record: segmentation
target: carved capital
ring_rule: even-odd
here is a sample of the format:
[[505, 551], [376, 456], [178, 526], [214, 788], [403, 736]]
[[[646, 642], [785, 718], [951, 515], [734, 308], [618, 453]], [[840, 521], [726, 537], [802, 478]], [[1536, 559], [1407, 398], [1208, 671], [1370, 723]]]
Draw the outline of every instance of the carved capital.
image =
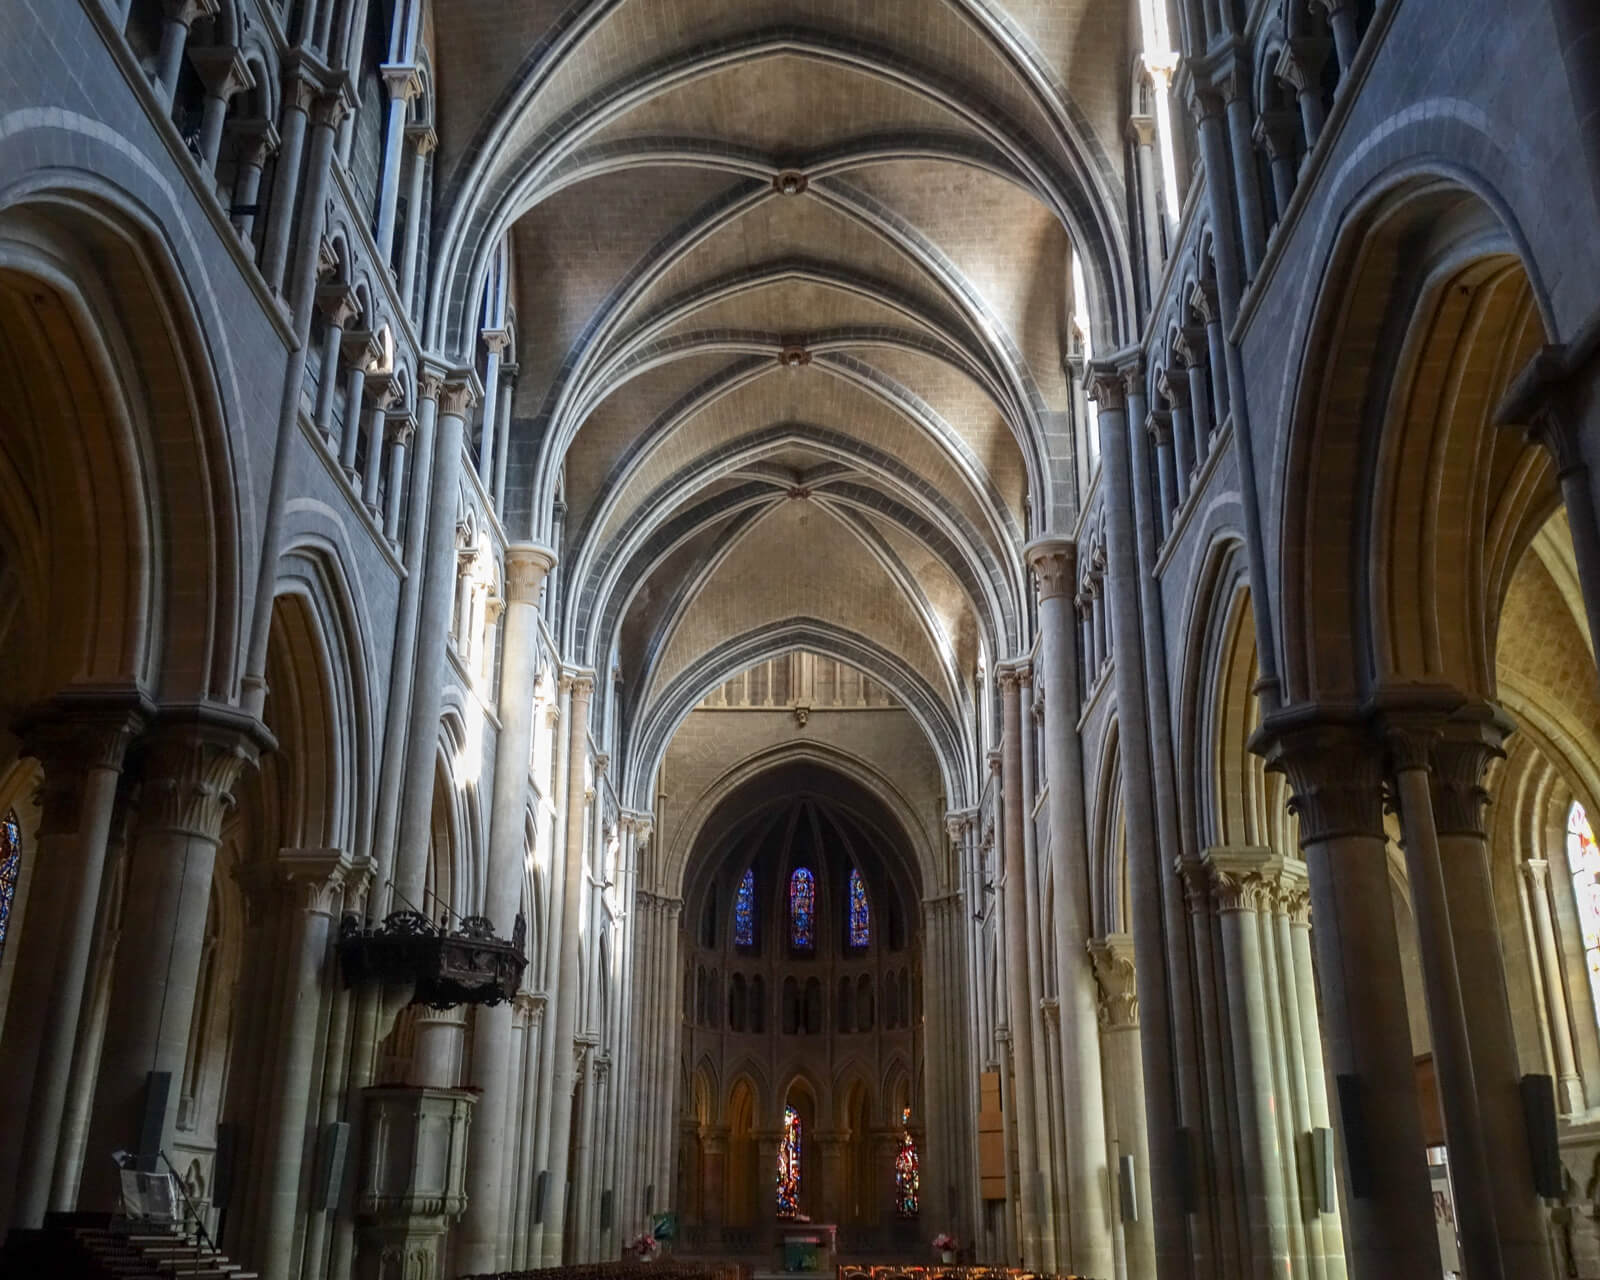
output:
[[536, 544], [526, 543], [507, 546], [505, 561], [505, 590], [507, 600], [512, 603], [536, 604], [547, 575], [556, 563], [556, 555], [552, 550]]
[[414, 417], [408, 412], [392, 414], [385, 421], [385, 438], [388, 443], [403, 448], [408, 445], [414, 434], [416, 425]]
[[1371, 736], [1355, 725], [1314, 723], [1280, 730], [1264, 729], [1262, 737], [1269, 768], [1284, 772], [1291, 789], [1290, 809], [1299, 816], [1301, 844], [1348, 836], [1385, 839], [1382, 802], [1382, 753]]
[[342, 358], [353, 368], [359, 368], [366, 374], [373, 374], [383, 368], [386, 353], [379, 333], [371, 330], [351, 330], [344, 333], [340, 346]]
[[420, 366], [417, 373], [417, 393], [419, 401], [439, 401], [448, 373], [443, 367], [425, 360]]
[[[1187, 409], [1189, 402], [1189, 391], [1186, 373], [1182, 373], [1170, 367], [1161, 369], [1157, 376], [1157, 390], [1174, 409]], [[1174, 345], [1181, 359], [1184, 353], [1177, 349], [1182, 346], [1181, 341]]]
[[1128, 139], [1137, 147], [1152, 147], [1155, 141], [1156, 129], [1154, 117], [1144, 114], [1135, 114], [1129, 117], [1128, 128]]
[[318, 286], [315, 297], [316, 305], [327, 323], [336, 329], [343, 330], [360, 315], [359, 298], [354, 288], [348, 284], [340, 282], [331, 282]]
[[233, 787], [244, 769], [258, 761], [263, 731], [240, 713], [222, 709], [203, 709], [159, 722], [141, 743], [143, 783], [141, 795], [140, 827], [142, 831], [174, 831], [213, 841], [219, 840], [223, 821], [234, 802]]
[[1528, 858], [1522, 864], [1522, 870], [1532, 891], [1537, 892], [1542, 891], [1548, 881], [1549, 871], [1549, 864], [1546, 859], [1534, 858]]
[[492, 354], [502, 355], [509, 349], [511, 336], [508, 330], [502, 329], [486, 329], [481, 332], [481, 337], [487, 350]]
[[1324, 38], [1300, 37], [1290, 40], [1283, 48], [1274, 69], [1275, 76], [1294, 91], [1297, 96], [1320, 90], [1320, 79], [1323, 66], [1332, 48], [1331, 42]]
[[1097, 404], [1101, 412], [1120, 411], [1126, 408], [1126, 383], [1121, 370], [1113, 365], [1097, 362], [1090, 368], [1088, 384], [1089, 395]]
[[1041, 600], [1068, 596], [1076, 573], [1076, 545], [1066, 538], [1041, 538], [1029, 544], [1025, 550], [1026, 562], [1034, 574]]
[[1132, 937], [1125, 934], [1114, 934], [1090, 940], [1087, 945], [1099, 991], [1098, 1009], [1101, 1025], [1110, 1030], [1135, 1029], [1139, 1026], [1139, 1011]]
[[1015, 695], [1020, 685], [1019, 669], [1016, 665], [1008, 665], [996, 667], [995, 674], [997, 685], [1001, 693], [1009, 697]]
[[471, 407], [477, 403], [478, 395], [474, 379], [452, 378], [442, 383], [438, 394], [440, 415], [465, 417]]
[[1211, 900], [1218, 912], [1253, 911], [1309, 917], [1308, 879], [1304, 862], [1298, 858], [1287, 858], [1266, 847], [1220, 848], [1208, 849], [1201, 859], [1208, 875]]
[[84, 782], [92, 771], [120, 772], [129, 745], [146, 723], [146, 711], [135, 699], [79, 700], [64, 697], [25, 714], [15, 726], [25, 754], [37, 758], [44, 772], [40, 787], [41, 836], [75, 831], [80, 824]]
[[596, 684], [595, 673], [591, 670], [576, 670], [564, 674], [562, 678], [568, 687], [573, 701], [587, 703], [591, 698]]
[[1436, 827], [1441, 836], [1463, 835], [1485, 838], [1484, 809], [1491, 797], [1483, 781], [1491, 762], [1504, 756], [1504, 741], [1510, 730], [1510, 721], [1486, 708], [1482, 717], [1464, 718], [1459, 714], [1451, 720], [1435, 743], [1432, 754], [1432, 796]]
[[186, 48], [186, 56], [194, 66], [208, 96], [226, 100], [254, 84], [254, 77], [239, 48], [230, 46], [216, 46], [207, 48]]
[[247, 168], [259, 168], [278, 150], [280, 139], [275, 125], [264, 117], [230, 121], [226, 131], [233, 142], [238, 163]]
[[1206, 325], [1221, 322], [1218, 294], [1214, 282], [1208, 279], [1201, 279], [1195, 283], [1188, 296], [1189, 305]]
[[384, 64], [379, 67], [379, 71], [391, 100], [401, 100], [409, 102], [421, 93], [422, 83], [418, 68], [412, 64]]
[[419, 158], [428, 156], [437, 148], [438, 137], [434, 128], [427, 124], [415, 124], [406, 126], [404, 136], [414, 155]]
[[1252, 133], [1253, 141], [1265, 150], [1270, 159], [1294, 158], [1295, 137], [1301, 121], [1298, 112], [1282, 110], [1269, 110], [1261, 113], [1257, 118]]
[[1172, 438], [1171, 423], [1171, 413], [1166, 410], [1152, 410], [1146, 420], [1146, 429], [1158, 446], [1170, 444]]
[[336, 849], [283, 849], [278, 854], [279, 865], [292, 888], [297, 891], [302, 909], [308, 914], [320, 914], [332, 918], [339, 912], [347, 879], [352, 869], [351, 859], [344, 851]]

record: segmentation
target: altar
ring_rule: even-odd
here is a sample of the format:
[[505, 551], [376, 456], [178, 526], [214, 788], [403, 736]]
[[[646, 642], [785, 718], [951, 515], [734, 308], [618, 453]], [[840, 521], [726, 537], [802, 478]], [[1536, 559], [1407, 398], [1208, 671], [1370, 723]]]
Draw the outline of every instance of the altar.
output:
[[835, 1225], [794, 1222], [780, 1222], [776, 1230], [778, 1274], [833, 1272], [837, 1264], [837, 1229]]

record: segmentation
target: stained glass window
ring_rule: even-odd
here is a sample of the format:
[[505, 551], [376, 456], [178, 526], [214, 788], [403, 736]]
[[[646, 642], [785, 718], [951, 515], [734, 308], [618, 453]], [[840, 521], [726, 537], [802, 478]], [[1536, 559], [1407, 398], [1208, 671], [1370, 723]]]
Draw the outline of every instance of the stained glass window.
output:
[[1596, 1011], [1597, 1021], [1600, 1021], [1600, 850], [1583, 806], [1575, 802], [1569, 811], [1566, 844], [1568, 867], [1571, 875], [1592, 998]]
[[786, 1106], [784, 1117], [783, 1136], [779, 1147], [776, 1177], [776, 1198], [778, 1217], [795, 1218], [800, 1212], [799, 1196], [801, 1173], [802, 1141], [802, 1127], [799, 1114], [793, 1106]]
[[735, 946], [748, 948], [754, 946], [754, 868], [747, 868], [739, 883], [734, 902]]
[[19, 825], [15, 810], [8, 810], [0, 826], [0, 958], [3, 958], [8, 931], [10, 913], [20, 872], [21, 852], [21, 841]]
[[870, 944], [870, 910], [864, 883], [858, 869], [852, 869], [849, 881], [849, 943], [852, 948], [864, 948]]
[[916, 1217], [919, 1211], [920, 1171], [918, 1150], [909, 1128], [911, 1109], [907, 1107], [902, 1110], [902, 1137], [895, 1163], [895, 1202], [898, 1215], [905, 1218]]
[[803, 867], [795, 870], [791, 877], [789, 889], [789, 901], [791, 945], [798, 950], [813, 950], [815, 943], [815, 883], [813, 873], [808, 869]]

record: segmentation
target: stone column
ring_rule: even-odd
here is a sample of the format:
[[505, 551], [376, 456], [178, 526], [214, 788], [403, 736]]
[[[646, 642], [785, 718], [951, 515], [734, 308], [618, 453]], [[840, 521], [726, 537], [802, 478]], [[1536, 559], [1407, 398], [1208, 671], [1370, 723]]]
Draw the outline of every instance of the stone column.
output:
[[1260, 267], [1266, 238], [1253, 146], [1248, 64], [1242, 55], [1230, 52], [1212, 86], [1223, 100], [1231, 157], [1246, 280], [1254, 279]]
[[432, 502], [432, 478], [439, 395], [444, 384], [444, 370], [425, 361], [418, 371], [417, 395], [418, 407], [416, 443], [411, 456], [411, 475], [402, 558], [405, 567], [393, 629], [392, 659], [389, 672], [382, 758], [374, 825], [375, 891], [369, 898], [368, 909], [380, 916], [390, 910], [389, 882], [395, 866], [393, 854], [401, 802], [418, 622], [427, 550], [428, 513]]
[[1292, 111], [1263, 111], [1258, 117], [1252, 134], [1253, 142], [1267, 154], [1272, 180], [1275, 206], [1280, 219], [1286, 214], [1294, 192], [1297, 176], [1294, 142], [1294, 132], [1299, 121]]
[[208, 175], [214, 175], [220, 150], [228, 105], [235, 94], [254, 85], [253, 77], [239, 50], [233, 46], [191, 50], [189, 56], [203, 83], [205, 91], [199, 146], [201, 168]]
[[307, 1125], [313, 1071], [334, 920], [342, 902], [345, 879], [352, 869], [348, 855], [336, 849], [282, 850], [278, 861], [291, 886], [285, 905], [290, 912], [287, 957], [294, 967], [285, 986], [281, 1041], [274, 1048], [279, 1058], [274, 1082], [273, 1115], [264, 1162], [265, 1203], [261, 1214], [261, 1270], [264, 1280], [287, 1280], [291, 1273], [303, 1172], [302, 1155], [307, 1149]]
[[1288, 775], [1310, 882], [1321, 994], [1323, 1041], [1331, 1073], [1340, 1087], [1346, 1246], [1350, 1272], [1357, 1277], [1432, 1276], [1441, 1272], [1388, 869], [1387, 840], [1383, 826], [1381, 760], [1369, 737], [1352, 727], [1303, 721], [1284, 728], [1282, 719], [1263, 728], [1263, 743], [1274, 767]]
[[1242, 1133], [1243, 1180], [1249, 1229], [1248, 1254], [1250, 1276], [1306, 1276], [1306, 1260], [1291, 1249], [1285, 1162], [1289, 1155], [1280, 1144], [1279, 1119], [1290, 1106], [1274, 1069], [1271, 1019], [1259, 917], [1270, 911], [1273, 883], [1283, 861], [1267, 849], [1209, 849], [1204, 857], [1221, 940], [1226, 973], [1227, 1027], [1231, 1039], [1237, 1112]]
[[1176, 475], [1176, 499], [1174, 511], [1181, 507], [1187, 497], [1197, 462], [1193, 454], [1194, 436], [1190, 414], [1188, 377], [1172, 369], [1162, 369], [1158, 375], [1157, 387], [1171, 405], [1171, 423]]
[[1184, 366], [1184, 374], [1188, 381], [1190, 426], [1193, 432], [1194, 466], [1197, 477], [1209, 454], [1213, 426], [1211, 396], [1206, 369], [1207, 345], [1204, 330], [1199, 326], [1189, 325], [1181, 329], [1175, 349]]
[[[505, 570], [506, 605], [499, 704], [501, 730], [496, 746], [485, 912], [501, 936], [510, 936], [513, 920], [520, 912], [526, 875], [525, 826], [533, 726], [533, 684], [539, 634], [537, 608], [543, 582], [555, 558], [546, 548], [525, 544], [507, 547]], [[482, 1090], [475, 1108], [478, 1122], [469, 1142], [467, 1172], [467, 1208], [462, 1220], [458, 1264], [464, 1275], [496, 1271], [504, 1264], [506, 1249], [500, 1187], [506, 1145], [518, 1126], [512, 1106], [511, 1006], [480, 1007], [475, 1015], [472, 1056], [475, 1082]]]
[[1013, 1094], [1019, 1162], [1021, 1242], [1023, 1265], [1037, 1267], [1047, 1253], [1039, 1138], [1041, 1132], [1036, 1111], [1033, 1041], [1033, 1002], [1027, 958], [1025, 889], [1027, 872], [1024, 854], [1024, 824], [1027, 819], [1022, 799], [1020, 682], [1015, 667], [999, 667], [996, 673], [1003, 703], [1004, 730], [1002, 750], [1004, 893], [1006, 986], [1015, 1078]]
[[157, 1151], [142, 1149], [141, 1126], [153, 1073], [165, 1073], [169, 1085], [159, 1133], [152, 1140], [170, 1150], [175, 1117], [175, 1083], [181, 1075], [187, 1048], [216, 851], [225, 814], [232, 804], [232, 788], [242, 769], [256, 762], [261, 730], [257, 724], [231, 708], [209, 705], [158, 723], [144, 740], [140, 817], [129, 868], [121, 955], [96, 1089], [80, 1205], [87, 1209], [114, 1209], [120, 1202], [120, 1186], [108, 1154], [118, 1149], [134, 1151], [149, 1169], [156, 1166]]
[[1146, 428], [1154, 443], [1156, 451], [1159, 512], [1156, 521], [1157, 543], [1164, 542], [1170, 531], [1172, 520], [1179, 504], [1175, 466], [1171, 413], [1153, 409], [1146, 418]]
[[1391, 727], [1387, 737], [1403, 833], [1409, 888], [1415, 922], [1433, 1053], [1450, 1157], [1450, 1178], [1456, 1201], [1463, 1259], [1468, 1273], [1476, 1280], [1506, 1275], [1498, 1248], [1498, 1231], [1490, 1182], [1488, 1149], [1474, 1081], [1470, 1037], [1430, 795], [1429, 754], [1433, 734], [1409, 725]]
[[197, 19], [215, 15], [219, 8], [218, 0], [164, 0], [162, 32], [156, 62], [154, 86], [164, 112], [171, 113], [191, 26]]
[[375, 374], [382, 369], [384, 352], [376, 334], [369, 330], [345, 332], [342, 342], [342, 353], [348, 366], [346, 395], [339, 456], [340, 467], [352, 483], [358, 483], [357, 456], [365, 399], [366, 381], [369, 373]]
[[485, 492], [492, 495], [494, 490], [495, 435], [497, 427], [501, 361], [509, 345], [509, 333], [502, 329], [485, 329], [481, 335], [487, 349], [484, 379], [484, 396], [478, 454], [478, 470]]
[[505, 503], [510, 431], [516, 381], [519, 370], [518, 363], [501, 358], [501, 385], [498, 402], [499, 422], [496, 434], [496, 456], [493, 477], [493, 503], [497, 512], [503, 512]]
[[260, 183], [265, 162], [278, 150], [279, 136], [273, 122], [263, 119], [235, 122], [230, 131], [235, 140], [237, 165], [230, 217], [243, 245], [247, 257], [254, 261], [256, 250], [253, 235], [260, 197]]
[[1219, 430], [1231, 407], [1226, 372], [1226, 344], [1219, 298], [1215, 285], [1209, 278], [1198, 281], [1189, 294], [1189, 303], [1204, 327], [1205, 348], [1209, 369], [1206, 380], [1214, 407], [1213, 430]]
[[564, 1218], [567, 1189], [571, 1119], [577, 1062], [574, 1040], [578, 1027], [577, 996], [582, 977], [579, 967], [579, 919], [583, 904], [589, 711], [594, 685], [594, 673], [585, 671], [572, 675], [565, 809], [564, 879], [560, 960], [556, 978], [557, 1001], [554, 1031], [554, 1068], [551, 1087], [549, 1148], [545, 1224], [541, 1247], [543, 1266], [560, 1266], [564, 1256]]
[[1552, 1280], [1546, 1219], [1531, 1181], [1532, 1157], [1521, 1103], [1520, 1075], [1483, 814], [1488, 795], [1482, 781], [1490, 761], [1503, 755], [1501, 744], [1513, 726], [1496, 708], [1480, 707], [1456, 713], [1432, 751], [1431, 798], [1467, 1029], [1474, 1087], [1473, 1109], [1482, 1126], [1499, 1248], [1506, 1275], [1521, 1280]]
[[1298, 103], [1308, 156], [1315, 147], [1324, 123], [1324, 112], [1321, 94], [1321, 69], [1329, 51], [1327, 41], [1308, 37], [1290, 39], [1282, 49], [1273, 73], [1294, 93]]
[[1113, 1248], [1107, 1177], [1108, 1155], [1101, 1060], [1094, 1048], [1098, 1043], [1098, 999], [1088, 948], [1092, 929], [1088, 890], [1080, 871], [1088, 848], [1081, 747], [1076, 725], [1080, 706], [1071, 593], [1076, 574], [1076, 548], [1065, 538], [1043, 538], [1029, 544], [1026, 554], [1038, 588], [1039, 653], [1035, 673], [1044, 703], [1043, 765], [1048, 784], [1046, 808], [1054, 898], [1050, 933], [1054, 941], [1060, 1028], [1061, 1102], [1066, 1139], [1062, 1175], [1066, 1218], [1066, 1268], [1092, 1276], [1112, 1276]]
[[1547, 1017], [1559, 1084], [1559, 1101], [1564, 1114], [1578, 1114], [1586, 1109], [1582, 1079], [1577, 1067], [1563, 985], [1561, 956], [1548, 895], [1548, 862], [1543, 859], [1529, 859], [1523, 865], [1535, 927], [1537, 954], [1547, 1006]]
[[281, 292], [287, 265], [291, 231], [298, 200], [301, 164], [309, 116], [315, 101], [322, 92], [314, 70], [303, 56], [291, 53], [286, 59], [282, 114], [282, 142], [273, 185], [271, 207], [259, 266], [270, 289]]
[[424, 214], [425, 181], [428, 168], [428, 157], [437, 146], [437, 135], [430, 125], [414, 125], [407, 127], [405, 137], [410, 154], [409, 191], [398, 284], [402, 305], [408, 313], [412, 310], [415, 294], [419, 246]]
[[1133, 1157], [1136, 1218], [1121, 1221], [1129, 1280], [1156, 1276], [1156, 1269], [1146, 1108], [1140, 1052], [1138, 1006], [1133, 940], [1128, 934], [1115, 934], [1089, 940], [1087, 947], [1099, 986], [1100, 1046], [1110, 1070], [1110, 1094], [1118, 1154]]
[[[438, 399], [437, 427], [423, 561], [419, 568], [422, 576], [410, 701], [404, 775], [400, 790], [399, 837], [393, 878], [395, 896], [403, 906], [422, 903], [431, 838], [431, 819], [439, 717], [446, 661], [445, 652], [453, 602], [457, 489], [465, 416], [476, 393], [473, 375], [467, 372], [444, 384]], [[407, 679], [402, 670], [396, 678]]]
[[1600, 204], [1600, 115], [1600, 12], [1586, 0], [1553, 0], [1552, 9], [1560, 47], [1573, 99], [1577, 127], [1572, 137], [1581, 140], [1590, 172], [1590, 188], [1596, 203]]
[[1129, 117], [1128, 136], [1135, 149], [1140, 196], [1140, 212], [1144, 229], [1144, 244], [1149, 298], [1155, 299], [1164, 274], [1164, 250], [1162, 225], [1159, 221], [1156, 163], [1154, 156], [1156, 130], [1154, 118], [1140, 113]]
[[1181, 1045], [1185, 1042], [1180, 1016], [1185, 1012], [1186, 983], [1171, 982], [1170, 974], [1183, 972], [1179, 959], [1167, 950], [1181, 935], [1181, 905], [1166, 878], [1172, 855], [1164, 855], [1157, 825], [1163, 799], [1157, 793], [1154, 759], [1160, 746], [1152, 731], [1152, 699], [1146, 686], [1140, 565], [1127, 408], [1127, 380], [1121, 368], [1096, 365], [1093, 388], [1099, 408], [1106, 488], [1108, 605], [1118, 660], [1114, 665], [1116, 699], [1121, 732], [1124, 806], [1131, 931], [1141, 963], [1136, 973], [1141, 1010], [1141, 1038], [1151, 1149], [1153, 1209], [1158, 1263], [1162, 1270], [1189, 1267], [1200, 1231], [1191, 1232], [1176, 1145], [1179, 1131], [1194, 1114], [1182, 1109]]
[[347, 283], [334, 281], [318, 286], [315, 297], [317, 307], [321, 311], [326, 325], [313, 419], [319, 433], [325, 442], [332, 442], [333, 412], [339, 375], [345, 327], [359, 315], [359, 301], [353, 288]]
[[17, 940], [18, 960], [0, 1055], [0, 1070], [14, 1092], [12, 1140], [4, 1143], [5, 1155], [19, 1161], [10, 1222], [29, 1229], [39, 1227], [50, 1202], [53, 1176], [62, 1151], [62, 1127], [100, 901], [108, 839], [125, 749], [143, 722], [144, 710], [131, 697], [125, 706], [76, 706], [66, 698], [19, 725], [27, 753], [39, 759], [44, 772], [34, 874], [24, 926]]
[[398, 544], [402, 492], [404, 487], [406, 450], [415, 429], [415, 420], [407, 413], [389, 415], [385, 424], [385, 438], [388, 449], [388, 478], [384, 501], [384, 535], [391, 544]]
[[1358, 52], [1360, 39], [1355, 0], [1312, 0], [1325, 9], [1333, 32], [1341, 77], [1348, 74]]
[[377, 258], [387, 267], [391, 267], [401, 165], [406, 135], [405, 123], [411, 100], [421, 92], [421, 81], [417, 68], [409, 64], [386, 64], [380, 68], [388, 97], [376, 224], [374, 235]]
[[399, 404], [399, 391], [392, 376], [385, 373], [368, 379], [368, 390], [371, 401], [367, 431], [367, 453], [362, 474], [361, 495], [364, 504], [375, 517], [379, 514], [383, 451], [389, 413]]

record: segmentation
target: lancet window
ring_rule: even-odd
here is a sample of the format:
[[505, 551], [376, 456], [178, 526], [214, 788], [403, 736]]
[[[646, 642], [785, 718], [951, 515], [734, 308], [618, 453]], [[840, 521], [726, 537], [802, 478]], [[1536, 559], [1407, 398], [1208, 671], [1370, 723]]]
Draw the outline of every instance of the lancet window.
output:
[[747, 868], [739, 882], [735, 897], [734, 918], [735, 946], [742, 948], [753, 948], [755, 941], [755, 912], [754, 907], [755, 885], [754, 868]]
[[792, 1105], [785, 1108], [783, 1133], [778, 1152], [778, 1166], [776, 1174], [776, 1200], [778, 1217], [795, 1218], [800, 1212], [799, 1197], [802, 1149], [802, 1127], [799, 1113]]
[[1568, 868], [1571, 875], [1592, 999], [1600, 1023], [1600, 851], [1583, 805], [1575, 802], [1569, 809], [1566, 842]]
[[866, 948], [870, 942], [870, 908], [863, 880], [858, 869], [852, 869], [849, 881], [849, 943], [852, 948]]
[[8, 933], [10, 914], [21, 870], [21, 839], [19, 822], [15, 810], [8, 810], [0, 826], [0, 959], [3, 959]]
[[796, 868], [791, 877], [789, 890], [790, 942], [796, 951], [812, 951], [815, 947], [815, 905], [816, 891], [814, 875], [807, 867]]
[[902, 1110], [902, 1136], [895, 1164], [895, 1201], [897, 1214], [905, 1219], [918, 1216], [920, 1187], [919, 1155], [915, 1141], [910, 1130], [910, 1108], [905, 1106]]

